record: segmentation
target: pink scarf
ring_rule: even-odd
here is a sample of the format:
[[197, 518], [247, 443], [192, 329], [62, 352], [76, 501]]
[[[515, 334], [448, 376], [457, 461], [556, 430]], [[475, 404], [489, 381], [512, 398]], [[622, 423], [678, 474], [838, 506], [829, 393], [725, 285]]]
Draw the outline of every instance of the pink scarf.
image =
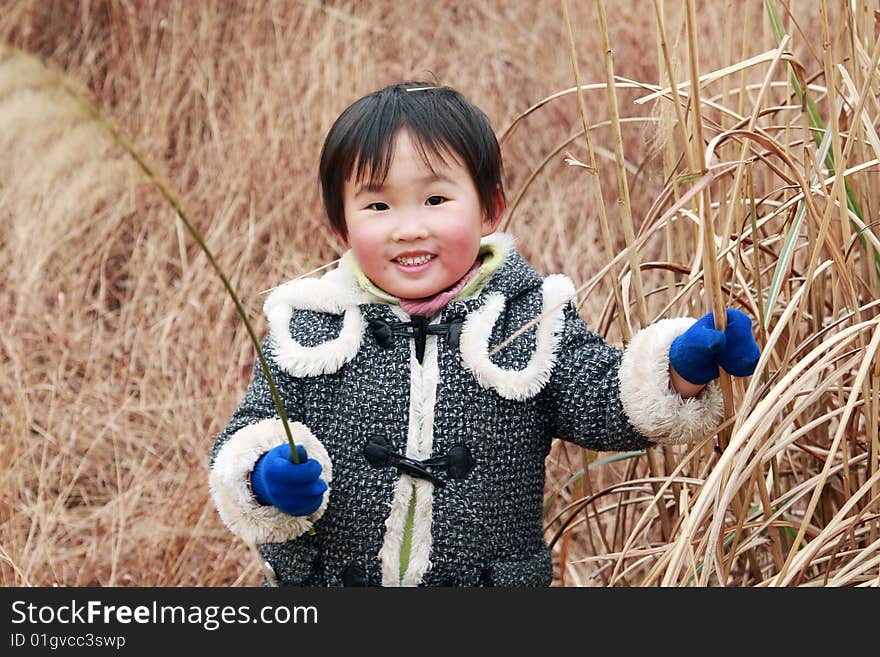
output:
[[477, 258], [468, 272], [454, 284], [448, 288], [434, 295], [428, 297], [417, 299], [406, 299], [400, 298], [399, 301], [401, 308], [410, 315], [419, 314], [423, 314], [429, 318], [444, 306], [451, 300], [454, 299], [467, 283], [477, 272], [482, 264], [482, 258]]

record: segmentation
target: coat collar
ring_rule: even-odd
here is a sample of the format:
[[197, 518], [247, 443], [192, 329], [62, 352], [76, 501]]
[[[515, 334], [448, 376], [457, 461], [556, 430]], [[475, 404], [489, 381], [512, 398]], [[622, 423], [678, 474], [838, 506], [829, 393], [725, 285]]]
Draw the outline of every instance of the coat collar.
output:
[[[497, 232], [489, 238], [499, 241], [494, 253], [502, 260], [481, 288], [468, 297], [458, 299], [448, 304], [442, 321], [464, 320], [460, 330], [460, 350], [463, 366], [472, 372], [482, 387], [493, 388], [504, 398], [522, 400], [536, 395], [549, 380], [564, 325], [564, 303], [574, 297], [573, 283], [565, 276], [555, 275], [543, 280], [515, 249], [512, 236]], [[379, 314], [393, 316], [404, 311], [373, 296], [360, 285], [346, 258], [342, 258], [338, 268], [320, 277], [295, 280], [284, 284], [271, 293], [264, 306], [269, 323], [271, 351], [276, 363], [294, 377], [314, 376], [336, 372], [360, 351], [369, 321]], [[535, 332], [533, 345], [523, 368], [519, 357], [509, 358], [510, 351], [493, 358], [489, 353], [494, 328], [510, 303], [522, 295], [536, 290], [540, 292], [540, 306], [533, 309], [534, 314], [549, 310], [549, 315], [541, 320]], [[336, 337], [314, 346], [305, 346], [290, 332], [295, 309], [342, 316], [342, 322]], [[518, 319], [526, 321], [531, 317], [524, 315]]]

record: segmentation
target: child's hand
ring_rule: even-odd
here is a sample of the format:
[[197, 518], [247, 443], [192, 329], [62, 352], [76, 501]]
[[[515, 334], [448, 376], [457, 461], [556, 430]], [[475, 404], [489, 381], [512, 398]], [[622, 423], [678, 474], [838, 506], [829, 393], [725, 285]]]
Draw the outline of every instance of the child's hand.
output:
[[327, 485], [320, 477], [322, 467], [318, 461], [307, 457], [304, 447], [296, 446], [300, 464], [295, 464], [290, 459], [291, 453], [289, 444], [281, 444], [261, 456], [255, 466], [251, 476], [251, 482], [254, 495], [261, 504], [274, 506], [291, 515], [298, 516], [308, 516], [320, 507]]
[[684, 333], [676, 338], [671, 345], [669, 352], [670, 364], [681, 377], [694, 384], [703, 385], [719, 376], [719, 365], [732, 376], [747, 376], [753, 374], [760, 355], [760, 350], [752, 334], [752, 323], [749, 317], [740, 311], [733, 309], [727, 309], [727, 325], [724, 333], [715, 329], [714, 317], [713, 313], [706, 314]]

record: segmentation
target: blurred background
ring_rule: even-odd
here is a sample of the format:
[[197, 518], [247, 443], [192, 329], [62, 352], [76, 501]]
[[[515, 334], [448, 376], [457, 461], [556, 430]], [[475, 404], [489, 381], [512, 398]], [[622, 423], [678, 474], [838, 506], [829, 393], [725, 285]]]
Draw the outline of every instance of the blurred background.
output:
[[[631, 332], [661, 316], [700, 315], [720, 299], [751, 314], [767, 356], [753, 380], [730, 383], [727, 427], [698, 447], [622, 455], [596, 454], [556, 441], [547, 463], [547, 538], [553, 545], [557, 586], [663, 585], [874, 584], [878, 575], [877, 391], [875, 227], [880, 192], [877, 182], [877, 3], [621, 0], [605, 3], [606, 28], [593, 1], [554, 1], [455, 2], [74, 0], [4, 0], [0, 8], [0, 416], [0, 584], [101, 586], [258, 585], [262, 579], [255, 553], [224, 528], [208, 496], [206, 457], [249, 382], [255, 353], [236, 310], [205, 256], [155, 183], [174, 191], [240, 296], [259, 337], [267, 330], [260, 310], [268, 288], [334, 260], [343, 252], [323, 219], [316, 166], [324, 136], [338, 113], [362, 94], [401, 79], [424, 79], [454, 86], [487, 113], [502, 141], [509, 229], [526, 257], [543, 275], [564, 271], [581, 287], [581, 315], [610, 341], [623, 348]], [[644, 236], [637, 257], [601, 271], [636, 236]], [[146, 176], [119, 141], [124, 136], [154, 170]], [[567, 21], [570, 26], [584, 106], [579, 107]], [[834, 188], [835, 164], [859, 168]], [[806, 201], [798, 177], [819, 189]], [[717, 239], [704, 248], [707, 220]], [[602, 213], [609, 223], [609, 244], [602, 235]], [[669, 68], [682, 93], [671, 94]], [[710, 141], [735, 128], [716, 149]], [[692, 90], [693, 70], [706, 77]], [[614, 93], [605, 90], [613, 66]]]

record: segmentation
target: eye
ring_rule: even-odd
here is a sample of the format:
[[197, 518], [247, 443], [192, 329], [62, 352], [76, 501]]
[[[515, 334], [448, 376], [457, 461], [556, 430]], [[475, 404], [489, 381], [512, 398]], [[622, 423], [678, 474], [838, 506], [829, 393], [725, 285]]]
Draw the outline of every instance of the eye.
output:
[[367, 208], [372, 210], [379, 211], [384, 211], [389, 209], [389, 207], [386, 203], [382, 202], [375, 202], [368, 205]]
[[447, 200], [445, 197], [438, 195], [432, 195], [426, 199], [426, 204], [432, 206], [440, 205], [442, 203]]

